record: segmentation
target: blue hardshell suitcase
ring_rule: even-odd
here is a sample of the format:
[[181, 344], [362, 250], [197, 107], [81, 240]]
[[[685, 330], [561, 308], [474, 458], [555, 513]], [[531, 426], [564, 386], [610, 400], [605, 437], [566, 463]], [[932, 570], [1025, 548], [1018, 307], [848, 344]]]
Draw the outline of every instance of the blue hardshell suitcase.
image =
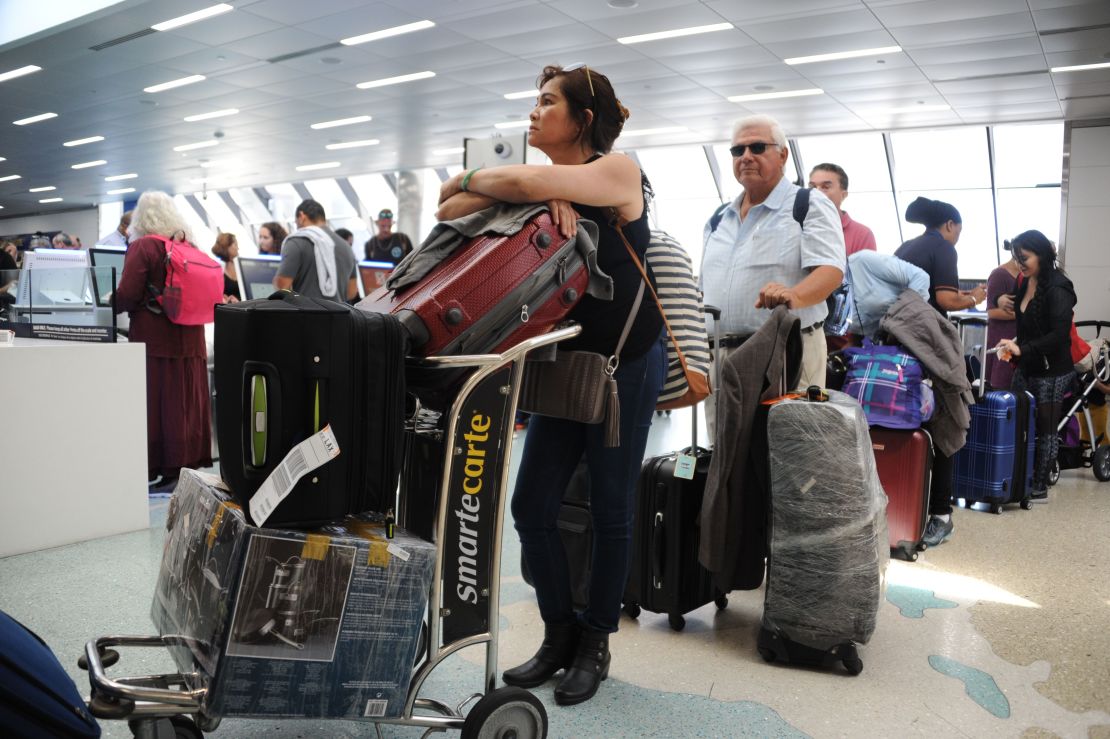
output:
[[100, 727], [87, 709], [74, 683], [49, 647], [36, 635], [6, 613], [0, 610], [0, 725], [4, 737], [100, 737]]
[[1022, 397], [1008, 391], [989, 392], [970, 408], [971, 422], [964, 448], [958, 452], [954, 461], [953, 497], [969, 503], [981, 502], [994, 506], [1027, 500], [1032, 486], [1032, 474], [1035, 449], [1035, 417], [1033, 396], [1025, 392]]

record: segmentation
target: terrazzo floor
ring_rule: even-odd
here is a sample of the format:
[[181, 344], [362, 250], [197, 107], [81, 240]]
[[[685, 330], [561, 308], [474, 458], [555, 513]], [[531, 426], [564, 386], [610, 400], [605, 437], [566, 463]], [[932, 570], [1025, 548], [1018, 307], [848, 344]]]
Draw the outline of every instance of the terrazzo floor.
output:
[[[1065, 471], [1048, 504], [1027, 512], [1014, 507], [999, 516], [972, 510], [956, 510], [954, 538], [912, 563], [892, 561], [875, 637], [859, 651], [865, 666], [861, 676], [764, 664], [755, 649], [763, 592], [733, 593], [722, 612], [711, 605], [689, 614], [684, 632], [672, 632], [665, 616], [645, 613], [636, 621], [626, 618], [612, 641], [612, 674], [594, 699], [577, 707], [556, 707], [552, 695], [553, 682], [534, 690], [548, 709], [551, 737], [1084, 737], [1110, 739], [1110, 573], [1105, 560], [1110, 531], [1110, 483], [1098, 483], [1089, 470]], [[87, 676], [75, 666], [87, 639], [109, 633], [154, 633], [147, 614], [160, 559], [167, 499], [152, 499], [150, 529], [0, 560], [0, 607], [32, 628], [52, 646], [82, 691], [87, 690]], [[501, 669], [528, 657], [543, 633], [532, 592], [519, 576], [519, 546], [510, 524], [506, 526], [502, 570]], [[374, 737], [372, 725], [347, 722], [224, 720], [214, 737]], [[477, 648], [453, 657], [433, 675], [422, 694], [454, 704], [480, 688], [483, 651]], [[689, 413], [680, 411], [655, 421], [647, 453], [656, 455], [688, 442]], [[118, 673], [135, 675], [175, 671], [165, 653], [125, 649]], [[105, 737], [129, 737], [127, 724], [103, 722]], [[421, 729], [382, 727], [384, 737], [419, 737]], [[514, 464], [522, 445], [514, 444]]]

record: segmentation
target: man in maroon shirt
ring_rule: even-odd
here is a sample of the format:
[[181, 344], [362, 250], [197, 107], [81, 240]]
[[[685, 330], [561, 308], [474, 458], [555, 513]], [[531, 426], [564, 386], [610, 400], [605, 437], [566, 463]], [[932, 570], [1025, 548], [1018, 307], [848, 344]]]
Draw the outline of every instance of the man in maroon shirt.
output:
[[833, 163], [822, 163], [814, 167], [809, 176], [809, 187], [819, 190], [827, 196], [838, 209], [843, 227], [847, 256], [865, 249], [876, 251], [876, 241], [873, 233], [868, 227], [853, 220], [841, 207], [844, 200], [848, 195], [848, 176], [843, 168]]
[[[851, 219], [847, 212], [841, 209], [842, 203], [848, 195], [848, 176], [843, 168], [834, 163], [822, 163], [815, 166], [809, 175], [809, 187], [820, 191], [828, 197], [838, 209], [842, 223], [847, 257], [861, 250], [876, 250], [876, 242], [873, 232], [866, 226]], [[860, 338], [849, 332], [842, 336], [825, 334], [829, 353], [860, 343]]]

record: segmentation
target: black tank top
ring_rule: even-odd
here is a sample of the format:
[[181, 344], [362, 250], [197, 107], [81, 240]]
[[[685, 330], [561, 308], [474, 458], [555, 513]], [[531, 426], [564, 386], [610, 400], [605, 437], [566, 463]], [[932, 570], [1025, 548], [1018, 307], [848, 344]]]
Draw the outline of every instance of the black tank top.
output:
[[[586, 295], [567, 317], [582, 325], [583, 331], [578, 337], [562, 344], [563, 348], [596, 352], [609, 356], [615, 350], [642, 278], [611, 220], [611, 208], [572, 203], [575, 210], [584, 218], [594, 221], [599, 227], [598, 264], [602, 271], [611, 276], [614, 282], [614, 297], [612, 301], [605, 301]], [[659, 338], [664, 323], [650, 290], [646, 290], [636, 319], [621, 353], [621, 358], [631, 360], [643, 356]], [[643, 212], [639, 218], [622, 227], [623, 232], [647, 271], [652, 285], [655, 286], [655, 278], [645, 260], [645, 253], [650, 237], [647, 205], [646, 200]]]

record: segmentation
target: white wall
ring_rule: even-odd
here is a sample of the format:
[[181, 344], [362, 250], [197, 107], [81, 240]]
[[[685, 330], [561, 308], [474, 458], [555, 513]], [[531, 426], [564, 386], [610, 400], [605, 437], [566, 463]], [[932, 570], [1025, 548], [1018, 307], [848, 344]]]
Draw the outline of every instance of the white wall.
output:
[[1110, 202], [1106, 199], [1110, 188], [1110, 126], [1088, 127], [1071, 127], [1070, 166], [1063, 250], [1064, 267], [1075, 285], [1079, 301], [1076, 312], [1078, 320], [1110, 320]]
[[93, 207], [88, 209], [10, 218], [0, 218], [0, 235], [9, 235], [31, 233], [38, 231], [62, 231], [81, 238], [83, 245], [90, 246], [96, 243], [99, 236], [99, 218], [97, 208]]

